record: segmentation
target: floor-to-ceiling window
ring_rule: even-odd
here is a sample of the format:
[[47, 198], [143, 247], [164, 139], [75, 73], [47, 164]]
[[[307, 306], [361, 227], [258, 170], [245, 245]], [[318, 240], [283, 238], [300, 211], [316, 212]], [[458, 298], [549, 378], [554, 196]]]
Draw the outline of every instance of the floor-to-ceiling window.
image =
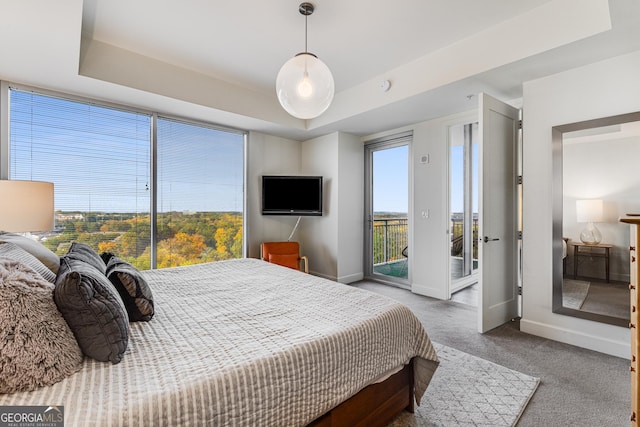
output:
[[56, 253], [64, 255], [73, 240], [87, 243], [99, 252], [113, 252], [142, 269], [190, 264], [243, 256], [244, 133], [212, 127], [206, 124], [186, 122], [163, 118], [151, 113], [104, 105], [88, 101], [11, 88], [9, 92], [9, 179], [51, 181], [55, 188], [55, 229], [40, 235], [42, 242]]
[[201, 261], [214, 261], [242, 257], [243, 251], [243, 136], [203, 125], [159, 117], [157, 128], [157, 179], [158, 185], [157, 218], [158, 242], [157, 264], [159, 268], [191, 263], [195, 259]]

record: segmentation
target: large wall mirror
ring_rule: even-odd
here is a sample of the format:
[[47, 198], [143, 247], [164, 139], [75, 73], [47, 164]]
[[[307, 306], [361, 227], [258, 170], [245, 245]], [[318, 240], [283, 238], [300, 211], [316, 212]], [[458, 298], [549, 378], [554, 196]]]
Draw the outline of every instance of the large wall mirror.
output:
[[640, 112], [626, 114], [553, 127], [553, 312], [628, 327], [629, 319], [629, 225], [618, 222], [620, 217], [640, 214]]

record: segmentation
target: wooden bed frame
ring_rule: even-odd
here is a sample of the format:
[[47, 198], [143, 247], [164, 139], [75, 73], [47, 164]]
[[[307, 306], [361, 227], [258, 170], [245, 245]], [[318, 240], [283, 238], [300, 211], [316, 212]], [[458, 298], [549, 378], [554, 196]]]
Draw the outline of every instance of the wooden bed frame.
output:
[[413, 359], [403, 369], [382, 382], [367, 386], [358, 393], [337, 406], [308, 425], [311, 427], [363, 426], [372, 427], [384, 427], [405, 409], [410, 412], [414, 413], [414, 390]]

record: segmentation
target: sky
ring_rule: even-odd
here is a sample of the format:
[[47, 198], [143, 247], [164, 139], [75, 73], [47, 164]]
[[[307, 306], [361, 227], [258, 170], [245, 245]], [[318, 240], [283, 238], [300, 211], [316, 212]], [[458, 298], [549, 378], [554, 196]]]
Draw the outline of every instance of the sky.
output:
[[394, 212], [407, 214], [408, 210], [408, 145], [379, 150], [373, 152], [373, 190], [372, 194], [374, 212]]
[[[13, 90], [11, 94], [10, 153], [10, 179], [54, 181], [56, 210], [102, 212], [150, 212], [150, 185], [151, 117], [146, 114], [125, 111]], [[244, 135], [167, 119], [159, 118], [157, 128], [158, 211], [243, 211], [244, 150]]]
[[[450, 201], [452, 213], [462, 213], [464, 209], [464, 185], [463, 146], [455, 146], [451, 148], [450, 157], [451, 174], [450, 181]], [[478, 212], [478, 181], [477, 178], [473, 181], [472, 188], [472, 207], [474, 212]], [[477, 173], [478, 167], [478, 145], [474, 143], [473, 148], [472, 167]]]

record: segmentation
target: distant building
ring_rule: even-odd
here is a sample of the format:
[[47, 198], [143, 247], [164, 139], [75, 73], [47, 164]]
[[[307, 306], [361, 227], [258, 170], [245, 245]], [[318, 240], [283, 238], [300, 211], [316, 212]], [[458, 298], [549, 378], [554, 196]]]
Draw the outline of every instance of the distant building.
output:
[[74, 213], [76, 214], [57, 214], [55, 215], [55, 219], [59, 221], [74, 220], [84, 220], [84, 215], [79, 213]]

